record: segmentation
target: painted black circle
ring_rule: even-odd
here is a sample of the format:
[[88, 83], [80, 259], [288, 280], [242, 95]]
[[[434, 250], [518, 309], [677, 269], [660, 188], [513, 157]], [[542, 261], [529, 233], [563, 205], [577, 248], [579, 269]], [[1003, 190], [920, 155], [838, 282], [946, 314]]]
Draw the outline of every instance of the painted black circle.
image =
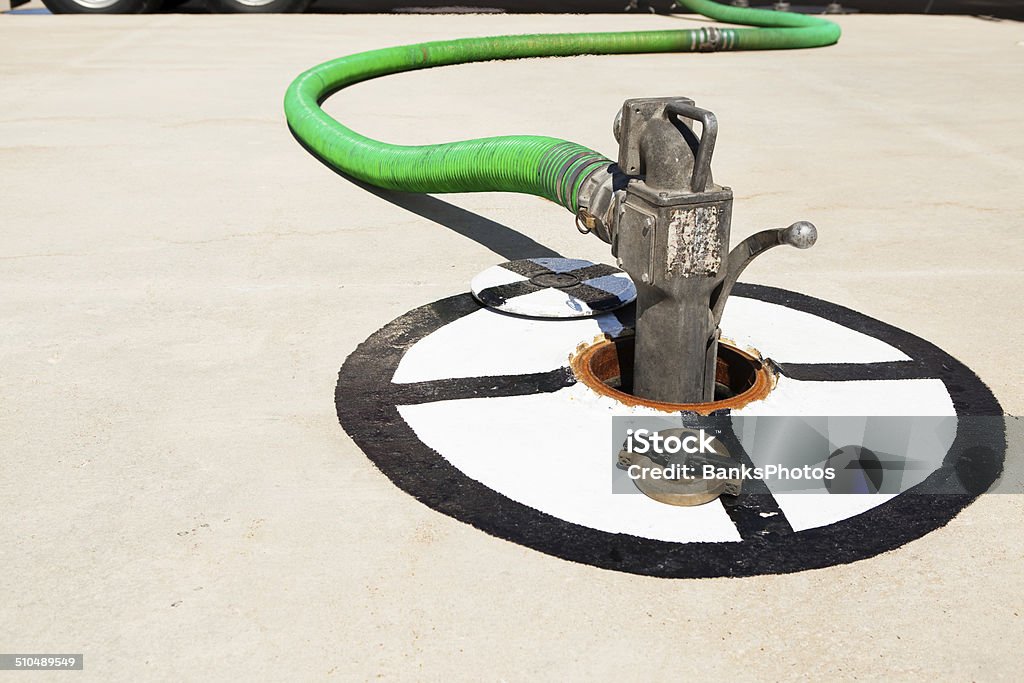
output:
[[[430, 507], [485, 532], [564, 559], [625, 572], [669, 578], [697, 578], [788, 573], [861, 560], [898, 547], [944, 525], [994, 482], [1002, 470], [1006, 447], [1004, 433], [959, 430], [941, 467], [912, 489], [864, 513], [821, 527], [788, 533], [770, 529], [742, 541], [679, 543], [610, 533], [571, 523], [516, 502], [472, 479], [420, 441], [398, 413], [397, 405], [463, 398], [526, 394], [557, 390], [567, 379], [557, 373], [503, 377], [453, 379], [398, 385], [389, 383], [402, 356], [414, 343], [449, 323], [482, 308], [470, 294], [461, 294], [411, 310], [372, 335], [347, 358], [340, 371], [336, 392], [337, 415], [344, 430], [394, 484]], [[790, 291], [756, 285], [737, 285], [734, 295], [782, 305], [818, 316], [886, 342], [909, 356], [913, 363], [879, 364], [858, 369], [857, 364], [782, 367], [783, 373], [802, 379], [827, 379], [832, 375], [852, 372], [858, 378], [932, 377], [943, 381], [958, 415], [1003, 415], [1001, 407], [987, 386], [966, 366], [926, 340], [844, 307]], [[969, 493], [942, 493], [961, 490], [954, 482], [970, 481]]]

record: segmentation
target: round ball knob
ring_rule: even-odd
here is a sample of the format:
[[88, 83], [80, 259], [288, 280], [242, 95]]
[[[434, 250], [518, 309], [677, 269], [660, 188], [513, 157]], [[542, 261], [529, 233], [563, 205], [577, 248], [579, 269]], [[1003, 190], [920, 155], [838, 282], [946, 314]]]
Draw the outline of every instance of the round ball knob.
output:
[[800, 249], [805, 249], [814, 245], [817, 239], [817, 229], [812, 223], [805, 221], [797, 221], [783, 231], [782, 240], [785, 243]]

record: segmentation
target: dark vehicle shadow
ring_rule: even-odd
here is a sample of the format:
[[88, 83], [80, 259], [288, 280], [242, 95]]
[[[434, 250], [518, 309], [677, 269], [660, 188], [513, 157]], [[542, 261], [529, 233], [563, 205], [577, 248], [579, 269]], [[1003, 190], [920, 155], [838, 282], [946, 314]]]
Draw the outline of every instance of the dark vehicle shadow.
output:
[[[647, 13], [668, 14], [685, 12], [675, 9], [673, 0], [563, 0], [553, 3], [536, 0], [479, 0], [475, 3], [462, 4], [465, 0], [343, 0], [315, 0], [308, 12], [315, 13], [569, 13]], [[964, 14], [990, 18], [1024, 20], [1024, 0], [849, 0], [839, 3], [845, 12], [856, 13], [946, 14]], [[164, 5], [163, 12], [202, 13], [207, 11], [201, 0], [188, 0], [184, 2], [169, 0]], [[791, 10], [806, 13], [822, 13], [830, 3], [826, 0], [791, 3]], [[772, 2], [751, 2], [749, 6], [770, 9]], [[729, 4], [729, 0], [718, 0], [724, 4]]]
[[[537, 0], [479, 0], [475, 3], [456, 0], [388, 0], [382, 3], [378, 0], [316, 0], [312, 8], [313, 12], [336, 13], [420, 12], [474, 12], [543, 13], [597, 13], [650, 12], [665, 14], [684, 11], [675, 9], [673, 0], [560, 0], [554, 3]], [[1024, 0], [840, 0], [840, 4], [845, 12], [932, 14], [970, 14], [1020, 20], [1024, 19]], [[795, 1], [791, 2], [791, 11], [807, 13], [823, 13], [830, 0]], [[750, 0], [750, 7], [772, 9], [773, 2]], [[730, 4], [729, 0], [717, 0], [723, 4]]]

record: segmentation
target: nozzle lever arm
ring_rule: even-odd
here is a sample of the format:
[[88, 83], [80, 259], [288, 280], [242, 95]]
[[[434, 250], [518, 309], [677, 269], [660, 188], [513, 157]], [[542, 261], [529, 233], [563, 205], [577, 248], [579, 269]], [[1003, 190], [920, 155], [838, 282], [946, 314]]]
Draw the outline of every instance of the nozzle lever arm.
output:
[[728, 268], [726, 276], [711, 296], [712, 313], [715, 327], [719, 325], [726, 301], [741, 273], [757, 256], [774, 247], [785, 244], [801, 249], [812, 247], [817, 240], [817, 231], [814, 225], [806, 221], [799, 221], [786, 228], [764, 230], [748, 237], [730, 252], [728, 258]]

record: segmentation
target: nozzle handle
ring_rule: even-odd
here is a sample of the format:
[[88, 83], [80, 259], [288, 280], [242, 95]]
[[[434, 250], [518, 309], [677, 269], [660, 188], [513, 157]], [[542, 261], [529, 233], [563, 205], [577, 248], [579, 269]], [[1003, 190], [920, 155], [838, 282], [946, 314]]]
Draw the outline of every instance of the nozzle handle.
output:
[[[718, 131], [717, 119], [713, 113], [695, 106], [691, 99], [681, 98], [642, 98], [627, 100], [616, 118], [613, 129], [619, 143], [618, 168], [629, 177], [642, 177], [647, 186], [655, 190], [678, 194], [705, 192], [712, 183], [711, 162]], [[699, 138], [688, 121], [700, 122], [702, 129]]]
[[748, 237], [730, 252], [728, 258], [728, 270], [726, 276], [711, 297], [711, 309], [715, 326], [719, 326], [726, 301], [741, 273], [755, 258], [769, 249], [784, 244], [801, 249], [806, 249], [814, 245], [817, 239], [817, 229], [812, 223], [805, 221], [798, 221], [785, 228], [763, 230]]
[[677, 100], [669, 103], [666, 108], [666, 113], [675, 115], [701, 123], [702, 129], [696, 146], [693, 170], [690, 186], [691, 192], [704, 192], [711, 176], [711, 160], [717, 138], [718, 127], [716, 115], [709, 111]]

